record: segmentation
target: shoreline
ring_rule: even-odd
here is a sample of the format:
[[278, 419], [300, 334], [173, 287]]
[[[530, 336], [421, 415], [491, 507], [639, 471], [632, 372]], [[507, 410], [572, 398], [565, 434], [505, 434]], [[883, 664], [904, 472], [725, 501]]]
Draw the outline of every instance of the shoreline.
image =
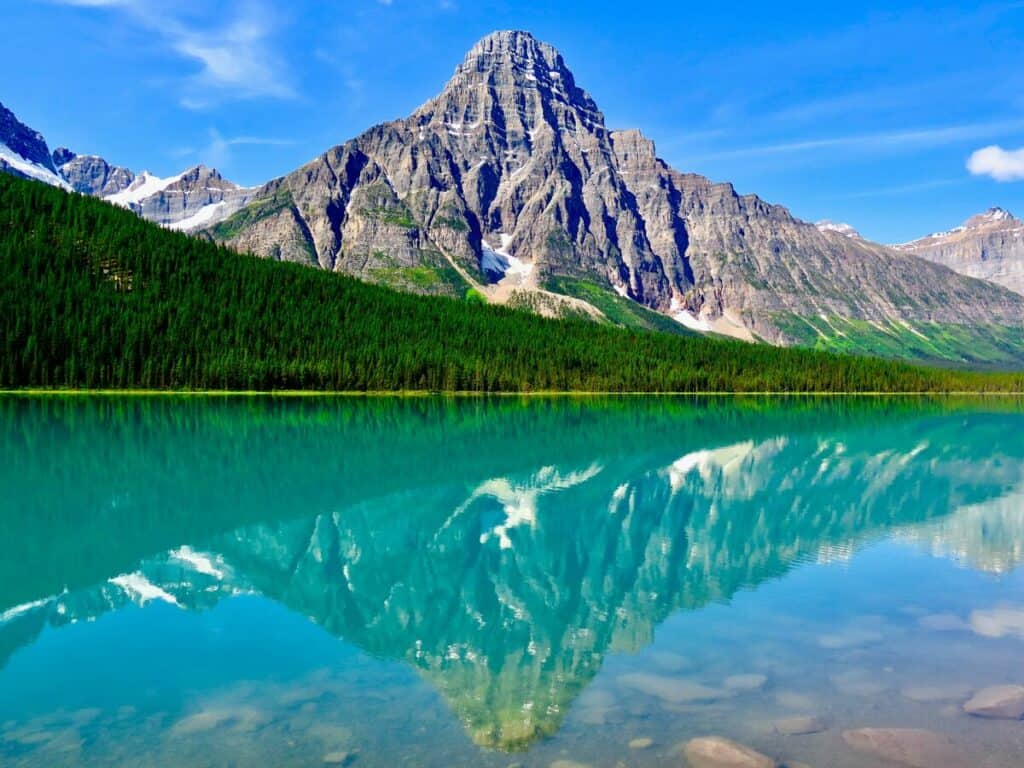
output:
[[0, 389], [0, 396], [122, 396], [145, 397], [267, 397], [299, 398], [306, 397], [366, 398], [405, 397], [429, 398], [446, 397], [468, 398], [507, 397], [745, 397], [791, 397], [812, 398], [835, 397], [975, 397], [1024, 398], [1024, 391], [824, 391], [802, 392], [772, 391], [693, 391], [637, 392], [555, 390], [486, 392], [470, 390], [450, 391], [416, 390], [381, 390], [361, 391], [329, 390], [177, 390], [151, 389], [63, 389], [25, 388], [21, 389]]

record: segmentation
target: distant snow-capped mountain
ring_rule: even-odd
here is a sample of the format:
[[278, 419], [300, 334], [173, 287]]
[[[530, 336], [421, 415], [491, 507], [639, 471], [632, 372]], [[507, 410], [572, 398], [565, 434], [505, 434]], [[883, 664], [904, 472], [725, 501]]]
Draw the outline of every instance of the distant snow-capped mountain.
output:
[[10, 110], [0, 103], [0, 170], [99, 198], [131, 210], [146, 219], [167, 227], [186, 231], [213, 224], [237, 211], [247, 203], [255, 190], [244, 188], [223, 178], [217, 170], [198, 164], [172, 177], [160, 178], [146, 171], [138, 174], [127, 168], [113, 165], [100, 156], [80, 155], [62, 146], [51, 154], [44, 136], [21, 122]]
[[970, 218], [960, 226], [950, 230], [931, 234], [911, 242], [895, 246], [898, 250], [912, 254], [949, 267], [963, 274], [1000, 284], [1018, 293], [1024, 294], [1024, 223], [1005, 209], [996, 207]]
[[816, 226], [819, 231], [823, 233], [836, 233], [858, 240], [864, 240], [861, 234], [852, 226], [846, 223], [838, 222], [827, 220], [818, 221]]

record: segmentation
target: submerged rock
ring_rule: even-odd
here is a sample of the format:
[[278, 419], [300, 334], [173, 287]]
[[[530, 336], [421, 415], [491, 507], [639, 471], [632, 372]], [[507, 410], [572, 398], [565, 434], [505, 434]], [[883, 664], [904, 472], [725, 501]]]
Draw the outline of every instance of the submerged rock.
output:
[[1021, 719], [1024, 715], [1024, 686], [1018, 685], [1003, 685], [986, 688], [978, 692], [962, 706], [964, 711], [972, 716], [995, 719]]
[[324, 755], [323, 762], [325, 765], [344, 766], [350, 765], [355, 759], [355, 754], [348, 751], [335, 751]]
[[763, 674], [739, 674], [728, 677], [724, 682], [724, 687], [729, 690], [734, 691], [751, 691], [758, 690], [764, 687], [767, 682], [767, 677]]
[[692, 702], [710, 701], [727, 697], [727, 692], [711, 688], [684, 678], [657, 675], [645, 673], [631, 673], [619, 676], [618, 681], [620, 686], [646, 694], [666, 702], [677, 704]]
[[961, 700], [970, 694], [971, 690], [970, 686], [955, 684], [948, 684], [944, 685], [930, 685], [908, 686], [902, 689], [901, 693], [903, 697], [916, 702], [937, 702], [957, 700]]
[[992, 638], [1015, 637], [1024, 639], [1024, 608], [999, 607], [994, 609], [973, 611], [970, 616], [969, 624], [974, 633], [983, 637]]
[[653, 739], [646, 737], [633, 738], [629, 743], [630, 749], [639, 750], [649, 749], [654, 743]]
[[693, 739], [686, 743], [683, 750], [687, 760], [692, 768], [778, 768], [778, 763], [765, 755], [745, 746], [720, 737], [704, 737]]
[[815, 709], [816, 705], [814, 699], [810, 696], [806, 694], [794, 691], [780, 691], [775, 694], [775, 701], [782, 707], [799, 712]]
[[842, 732], [843, 739], [854, 750], [873, 757], [914, 768], [967, 768], [970, 763], [948, 736], [921, 729], [887, 728], [864, 728]]
[[827, 730], [827, 724], [822, 718], [815, 716], [795, 716], [776, 720], [774, 723], [775, 730], [780, 734], [789, 736], [813, 734]]
[[876, 696], [888, 690], [888, 685], [874, 677], [871, 673], [863, 670], [852, 670], [842, 673], [831, 675], [830, 680], [837, 690], [846, 695], [861, 696]]
[[817, 643], [824, 649], [834, 650], [853, 648], [878, 642], [883, 639], [882, 633], [875, 630], [856, 628], [850, 628], [842, 632], [820, 635]]

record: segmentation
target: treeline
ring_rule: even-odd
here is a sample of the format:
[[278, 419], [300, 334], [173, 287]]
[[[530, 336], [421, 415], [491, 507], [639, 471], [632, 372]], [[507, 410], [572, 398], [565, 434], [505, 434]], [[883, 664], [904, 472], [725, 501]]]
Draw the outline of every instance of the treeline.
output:
[[160, 228], [103, 202], [0, 174], [0, 387], [84, 388], [507, 391], [957, 391], [1021, 391], [1024, 377], [925, 369], [875, 359], [617, 329], [587, 322], [548, 320], [526, 313], [459, 300], [413, 296], [306, 267], [243, 256], [213, 244]]

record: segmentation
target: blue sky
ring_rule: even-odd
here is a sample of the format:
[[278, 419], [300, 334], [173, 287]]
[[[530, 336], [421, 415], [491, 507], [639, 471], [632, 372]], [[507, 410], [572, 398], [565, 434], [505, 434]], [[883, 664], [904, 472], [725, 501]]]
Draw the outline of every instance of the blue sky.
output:
[[787, 206], [800, 218], [847, 220], [872, 239], [894, 243], [957, 224], [975, 212], [998, 205], [1024, 216], [1024, 2], [913, 5], [897, 2], [692, 4], [687, 2], [514, 2], [491, 0], [290, 0], [3, 0], [4, 44], [0, 50], [0, 99], [51, 142], [131, 167], [168, 175], [198, 161], [215, 165], [239, 183], [255, 184], [286, 172], [377, 122], [402, 117], [440, 90], [472, 43], [494, 29], [523, 28], [560, 48], [580, 84], [593, 94], [612, 128], [637, 127], [656, 142], [661, 156], [681, 170], [699, 172]]

